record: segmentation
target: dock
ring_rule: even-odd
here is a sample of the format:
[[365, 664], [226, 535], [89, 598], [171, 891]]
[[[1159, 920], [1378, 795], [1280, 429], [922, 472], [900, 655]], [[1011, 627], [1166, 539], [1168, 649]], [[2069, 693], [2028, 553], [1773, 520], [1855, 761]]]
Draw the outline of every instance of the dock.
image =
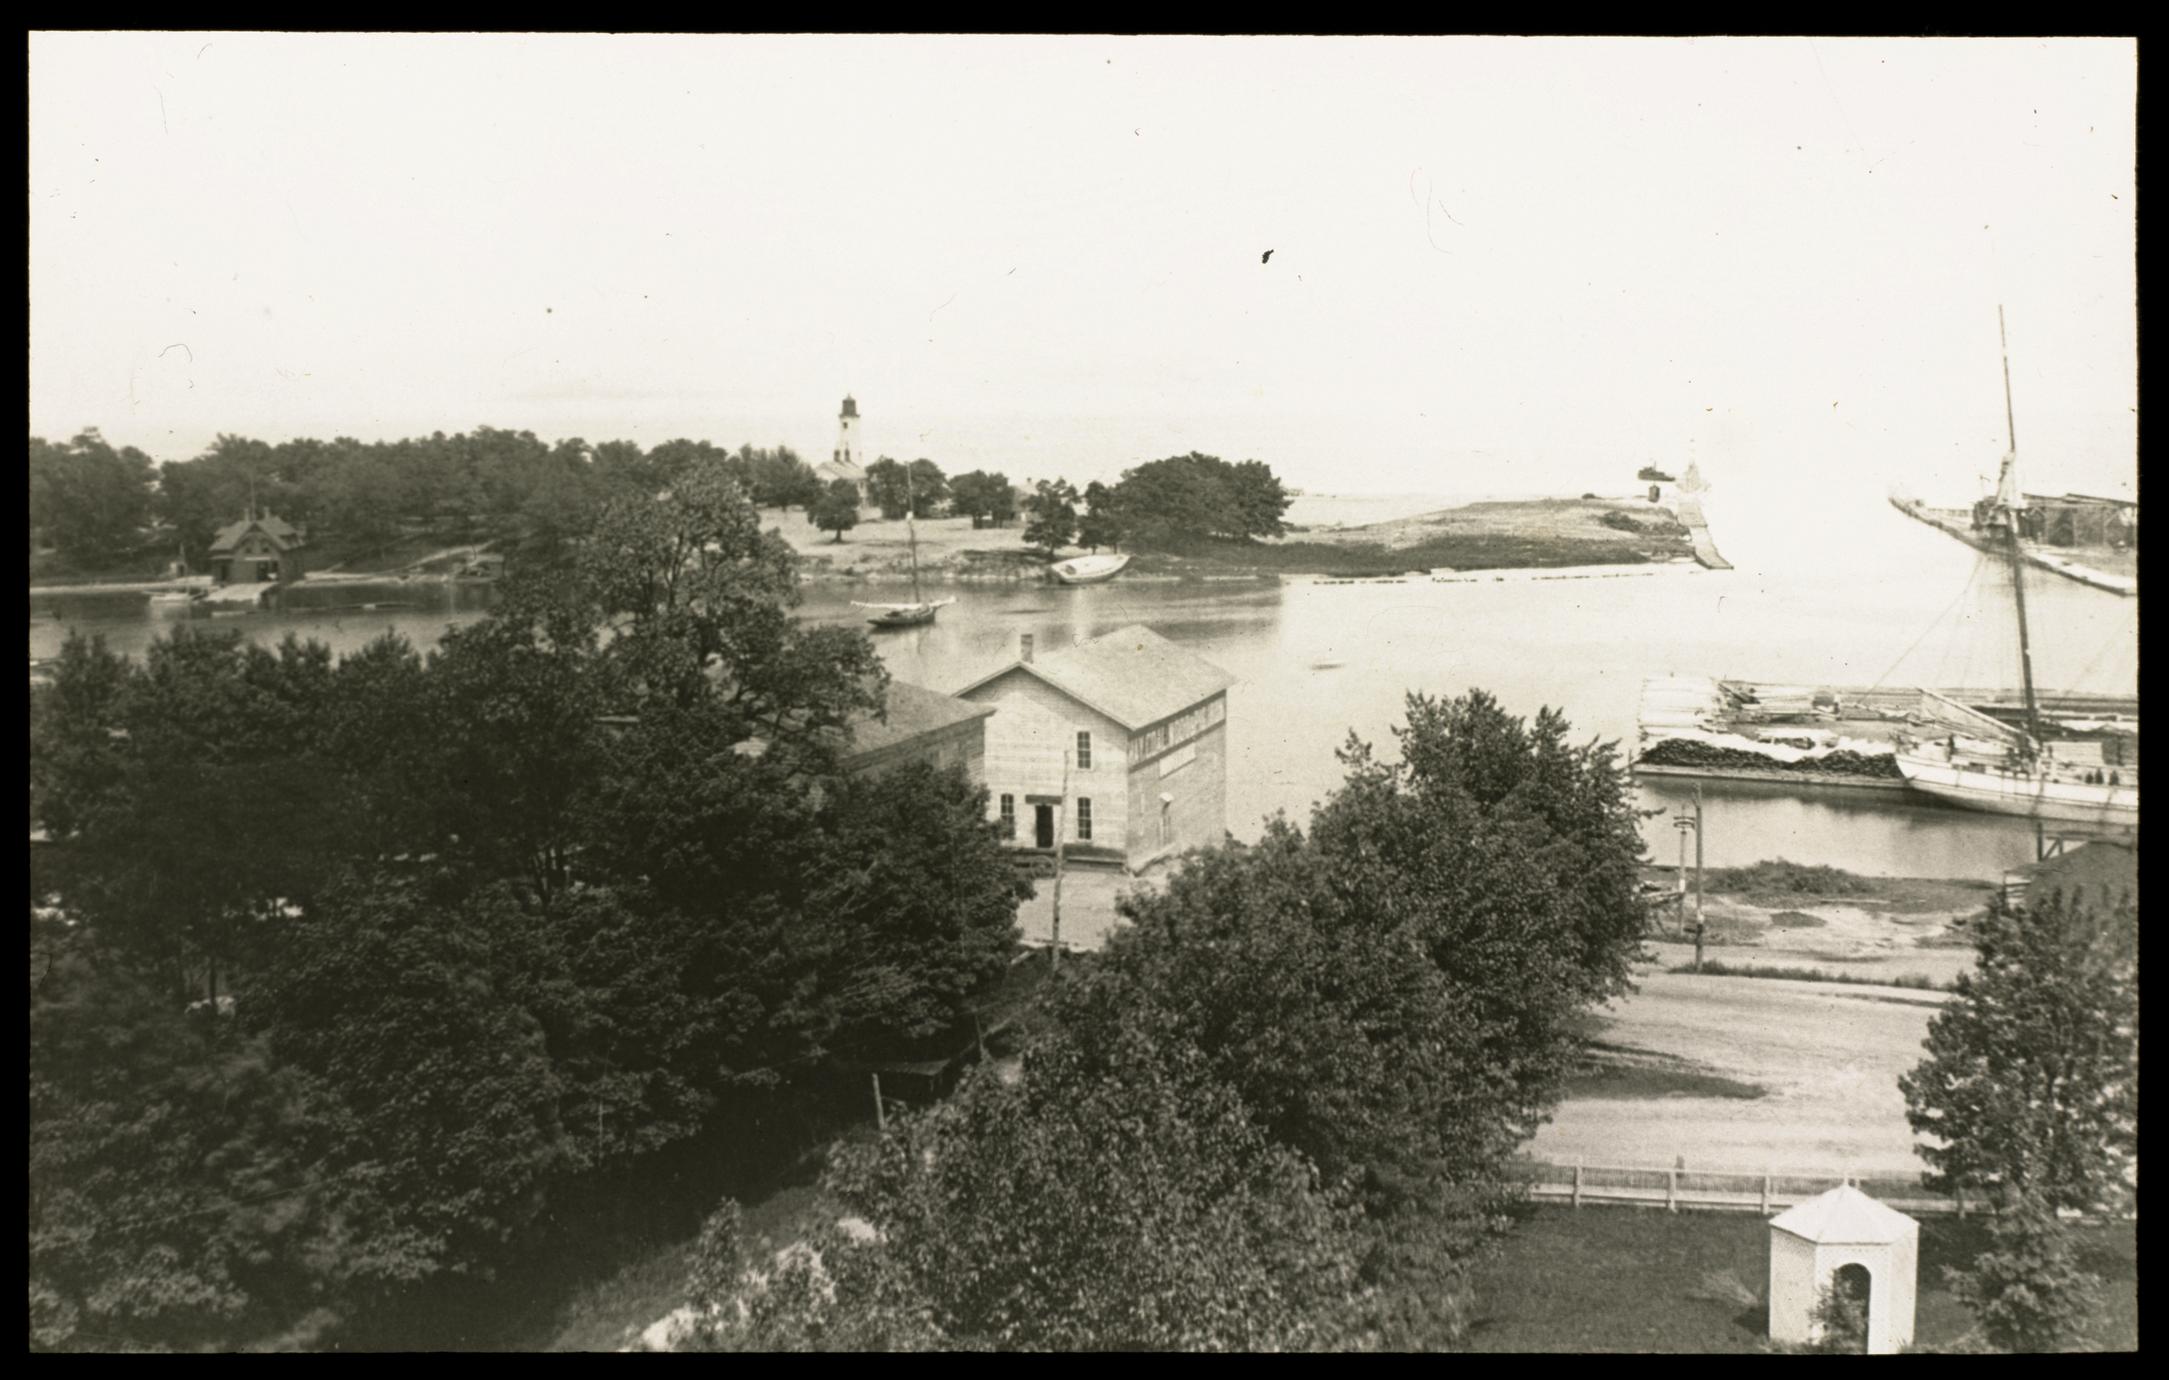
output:
[[1730, 570], [1734, 567], [1721, 556], [1714, 545], [1699, 498], [1682, 495], [1675, 502], [1676, 517], [1688, 530], [1696, 559], [1703, 567], [1713, 570]]
[[207, 606], [260, 606], [270, 592], [279, 587], [276, 582], [236, 582], [212, 588], [200, 602]]
[[[1983, 759], [1999, 758], [2023, 740], [2026, 712], [2018, 696], [2007, 690], [1861, 687], [1836, 685], [1783, 685], [1691, 676], [1662, 676], [1645, 681], [1634, 770], [1636, 775], [1757, 781], [1793, 786], [1903, 791], [1895, 757], [1899, 737], [1943, 742]], [[2038, 701], [2045, 732], [2059, 741], [2114, 737], [2129, 743], [2117, 757], [2135, 761], [2138, 704], [2135, 698], [2094, 695], [2053, 695]]]
[[[2028, 563], [2088, 586], [2127, 597], [2138, 595], [2137, 578], [2100, 570], [2033, 543], [2021, 542], [2021, 553]], [[1918, 501], [1892, 495], [1889, 502], [1907, 516], [1937, 529], [1978, 550], [2001, 556], [2004, 548], [1973, 529], [1970, 514], [1964, 510], [1931, 507]]]

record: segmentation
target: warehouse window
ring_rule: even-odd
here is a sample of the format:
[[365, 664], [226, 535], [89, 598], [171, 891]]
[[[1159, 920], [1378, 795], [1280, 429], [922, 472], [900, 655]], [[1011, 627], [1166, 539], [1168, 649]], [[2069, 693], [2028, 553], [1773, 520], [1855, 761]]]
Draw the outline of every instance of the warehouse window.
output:
[[1000, 798], [1000, 836], [1007, 839], [1015, 839], [1016, 832], [1015, 797], [1010, 794], [1002, 794]]
[[1088, 771], [1092, 768], [1091, 737], [1089, 731], [1080, 731], [1076, 733], [1077, 745], [1077, 766], [1080, 771]]
[[1080, 797], [1077, 802], [1078, 807], [1077, 820], [1077, 836], [1080, 841], [1089, 841], [1092, 837], [1092, 811], [1090, 799]]

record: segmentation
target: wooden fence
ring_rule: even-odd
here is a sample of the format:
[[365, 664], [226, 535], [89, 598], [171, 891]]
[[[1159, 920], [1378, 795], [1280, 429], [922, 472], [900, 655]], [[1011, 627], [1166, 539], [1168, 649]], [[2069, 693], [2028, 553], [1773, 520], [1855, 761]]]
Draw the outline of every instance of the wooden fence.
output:
[[1983, 1204], [1930, 1191], [1914, 1176], [1877, 1176], [1826, 1172], [1734, 1171], [1515, 1161], [1512, 1168], [1536, 1201], [1656, 1206], [1668, 1209], [1750, 1211], [1770, 1215], [1848, 1182], [1887, 1205], [1913, 1215], [1957, 1215], [1984, 1210]]

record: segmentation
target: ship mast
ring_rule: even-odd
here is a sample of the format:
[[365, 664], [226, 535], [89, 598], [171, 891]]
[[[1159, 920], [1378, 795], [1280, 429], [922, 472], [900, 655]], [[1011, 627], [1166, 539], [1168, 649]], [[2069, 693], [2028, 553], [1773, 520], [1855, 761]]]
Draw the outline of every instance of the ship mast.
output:
[[907, 532], [909, 536], [913, 600], [914, 605], [923, 604], [923, 600], [916, 557], [915, 502], [912, 471], [907, 464], [905, 472], [907, 481]]
[[2005, 458], [1997, 500], [2010, 559], [2018, 625], [2024, 704], [2029, 735], [2024, 754], [2030, 760], [2042, 738], [2034, 682], [2023, 575], [2024, 559], [2019, 538], [2017, 507], [2022, 497], [2017, 485], [2015, 429], [2009, 373], [2007, 337], [2003, 309], [1999, 303], [1999, 343], [2001, 347], [2009, 452]]

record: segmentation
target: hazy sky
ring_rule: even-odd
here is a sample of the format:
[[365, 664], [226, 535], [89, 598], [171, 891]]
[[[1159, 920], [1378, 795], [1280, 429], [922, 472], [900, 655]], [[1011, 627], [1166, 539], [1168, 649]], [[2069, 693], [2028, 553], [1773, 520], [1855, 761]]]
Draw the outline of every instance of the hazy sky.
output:
[[875, 452], [1080, 481], [1187, 449], [1266, 460], [1297, 486], [1368, 492], [1619, 489], [1643, 460], [1698, 458], [1709, 477], [1886, 486], [1965, 499], [2005, 448], [1995, 306], [2008, 309], [2018, 432], [2030, 487], [2131, 490], [2136, 470], [2135, 45], [2126, 41], [1047, 39], [38, 34], [30, 41], [31, 425], [50, 437], [92, 426], [163, 459], [194, 455], [216, 434], [382, 438], [491, 424], [566, 438], [782, 443], [825, 458], [843, 393], [855, 393]]

